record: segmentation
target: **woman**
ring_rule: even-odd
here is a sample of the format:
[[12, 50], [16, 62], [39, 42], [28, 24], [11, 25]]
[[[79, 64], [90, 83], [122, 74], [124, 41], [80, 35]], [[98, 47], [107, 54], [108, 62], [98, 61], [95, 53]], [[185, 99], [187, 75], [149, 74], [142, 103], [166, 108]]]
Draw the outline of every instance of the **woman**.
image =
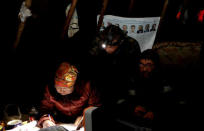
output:
[[38, 126], [42, 128], [46, 128], [54, 125], [59, 122], [66, 123], [74, 123], [76, 126], [82, 117], [84, 109], [91, 106], [100, 106], [99, 99], [99, 97], [96, 91], [96, 90], [90, 88], [90, 82], [80, 80], [79, 78], [78, 71], [76, 67], [67, 62], [62, 62], [59, 66], [56, 71], [54, 80], [48, 85], [46, 87], [43, 100], [41, 102], [41, 107], [40, 112], [41, 110], [42, 116], [38, 122]]

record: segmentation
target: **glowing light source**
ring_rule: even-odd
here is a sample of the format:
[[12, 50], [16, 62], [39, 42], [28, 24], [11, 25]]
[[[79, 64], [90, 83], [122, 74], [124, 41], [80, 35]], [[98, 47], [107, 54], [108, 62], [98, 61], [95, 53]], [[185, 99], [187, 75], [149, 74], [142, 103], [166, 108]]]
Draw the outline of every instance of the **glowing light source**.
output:
[[106, 49], [104, 48], [106, 48], [106, 44], [103, 43], [102, 46], [102, 48]]

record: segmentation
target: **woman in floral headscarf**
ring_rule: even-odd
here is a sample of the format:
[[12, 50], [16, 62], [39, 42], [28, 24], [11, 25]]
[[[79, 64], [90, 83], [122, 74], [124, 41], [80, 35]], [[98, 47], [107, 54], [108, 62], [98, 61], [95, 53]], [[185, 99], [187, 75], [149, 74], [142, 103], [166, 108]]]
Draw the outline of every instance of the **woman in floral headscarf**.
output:
[[41, 102], [41, 106], [40, 110], [43, 116], [39, 119], [38, 124], [39, 127], [44, 128], [48, 127], [53, 126], [58, 122], [67, 123], [73, 123], [77, 124], [78, 122], [82, 117], [84, 109], [91, 106], [100, 106], [99, 99], [99, 97], [96, 91], [96, 90], [90, 88], [90, 82], [80, 80], [79, 78], [78, 71], [76, 67], [67, 62], [62, 62], [59, 66], [56, 71], [54, 80], [48, 85], [46, 87], [44, 95], [44, 99]]

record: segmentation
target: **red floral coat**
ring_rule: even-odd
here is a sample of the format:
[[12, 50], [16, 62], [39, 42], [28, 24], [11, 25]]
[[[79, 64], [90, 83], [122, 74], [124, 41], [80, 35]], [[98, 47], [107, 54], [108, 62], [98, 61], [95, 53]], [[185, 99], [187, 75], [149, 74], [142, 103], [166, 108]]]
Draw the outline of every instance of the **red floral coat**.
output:
[[[75, 88], [76, 91], [79, 97], [78, 98], [70, 97], [66, 97], [69, 99], [55, 100], [55, 99], [51, 94], [47, 85], [45, 91], [44, 95], [44, 99], [41, 102], [41, 111], [53, 112], [57, 111], [61, 113], [63, 116], [70, 117], [75, 117], [82, 115], [83, 112], [85, 108], [92, 106], [99, 106], [101, 105], [99, 101], [99, 96], [96, 90], [91, 89], [90, 84], [90, 82], [81, 82], [83, 83], [79, 86]], [[38, 126], [42, 127], [42, 125], [43, 121], [47, 120], [51, 118], [53, 118], [52, 119], [54, 123], [53, 117], [47, 117], [49, 116], [44, 114], [40, 119], [38, 122]]]

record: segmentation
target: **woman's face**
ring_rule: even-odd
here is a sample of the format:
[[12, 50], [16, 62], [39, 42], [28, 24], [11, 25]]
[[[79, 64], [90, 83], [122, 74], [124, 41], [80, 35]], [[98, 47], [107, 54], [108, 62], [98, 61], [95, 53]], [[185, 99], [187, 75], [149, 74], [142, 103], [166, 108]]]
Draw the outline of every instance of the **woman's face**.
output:
[[57, 70], [55, 80], [55, 87], [57, 92], [62, 95], [67, 95], [72, 93], [74, 89], [74, 85], [77, 78], [77, 72], [78, 72], [76, 68], [73, 66], [68, 65], [64, 64], [66, 65], [61, 65], [59, 69]]
[[72, 93], [73, 91], [73, 87], [71, 88], [63, 87], [59, 87], [57, 86], [55, 87], [57, 92], [62, 95], [67, 95]]
[[58, 93], [62, 95], [67, 95], [72, 93], [74, 89], [74, 85], [77, 78], [77, 76], [74, 76], [70, 74], [67, 74], [67, 76], [65, 76], [65, 79], [60, 79], [62, 80], [56, 79], [55, 80], [55, 87]]

